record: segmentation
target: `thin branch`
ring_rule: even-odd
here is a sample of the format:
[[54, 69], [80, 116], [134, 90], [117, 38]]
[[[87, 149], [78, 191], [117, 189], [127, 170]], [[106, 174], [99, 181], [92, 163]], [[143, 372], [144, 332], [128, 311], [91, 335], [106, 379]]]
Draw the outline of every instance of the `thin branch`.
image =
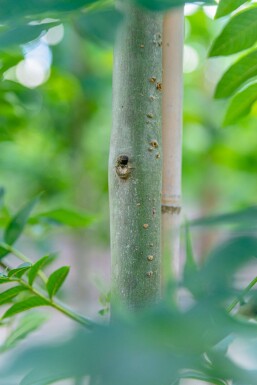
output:
[[255, 277], [249, 284], [236, 299], [234, 299], [232, 303], [227, 307], [227, 311], [230, 312], [239, 304], [250, 291], [257, 283], [257, 277]]
[[[9, 245], [5, 243], [1, 242], [1, 246], [22, 261], [25, 262], [33, 264], [33, 261], [27, 257], [22, 253], [12, 246]], [[44, 272], [40, 270], [38, 273], [38, 274], [44, 283], [46, 283], [48, 279]]]
[[[94, 324], [92, 321], [79, 314], [68, 308], [60, 302], [55, 300], [51, 299], [47, 296], [37, 289], [28, 284], [23, 278], [15, 279], [11, 278], [9, 282], [15, 282], [13, 281], [19, 282], [22, 286], [27, 288], [29, 290], [35, 295], [43, 299], [48, 305], [69, 317], [82, 325], [88, 327], [86, 328], [91, 328]], [[3, 247], [18, 258], [24, 262], [33, 263], [29, 258], [16, 249], [9, 245], [1, 242], [2, 247]], [[37, 274], [39, 275], [46, 285], [48, 279], [46, 275], [41, 271]], [[4, 262], [0, 261], [0, 266], [6, 269], [11, 269]]]
[[9, 266], [5, 263], [1, 261], [0, 262], [0, 267], [1, 267], [6, 270], [10, 270], [12, 268]]

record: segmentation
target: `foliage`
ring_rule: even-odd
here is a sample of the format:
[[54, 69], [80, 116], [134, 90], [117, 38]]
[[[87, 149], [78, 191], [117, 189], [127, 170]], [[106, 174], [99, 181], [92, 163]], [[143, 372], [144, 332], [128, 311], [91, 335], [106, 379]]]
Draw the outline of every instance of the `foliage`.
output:
[[[45, 255], [33, 263], [13, 246], [25, 228], [62, 224], [74, 227], [87, 227], [95, 221], [95, 215], [81, 212], [80, 208], [71, 209], [59, 204], [59, 192], [78, 187], [85, 161], [81, 154], [81, 142], [89, 142], [86, 148], [91, 147], [90, 136], [83, 135], [83, 121], [92, 122], [92, 130], [98, 134], [97, 127], [108, 127], [106, 113], [99, 119], [97, 103], [101, 104], [100, 93], [110, 86], [110, 75], [99, 75], [97, 69], [101, 60], [110, 67], [108, 56], [79, 38], [96, 41], [106, 47], [111, 44], [122, 15], [114, 10], [111, 2], [97, 1], [61, 1], [4, 2], [1, 12], [1, 75], [24, 59], [24, 44], [36, 38], [40, 39], [54, 26], [64, 23], [69, 35], [61, 48], [53, 48], [55, 59], [50, 79], [38, 89], [26, 89], [20, 84], [5, 80], [1, 83], [1, 121], [3, 129], [0, 134], [8, 155], [3, 150], [0, 156], [3, 166], [15, 170], [21, 167], [28, 190], [26, 194], [14, 185], [17, 193], [32, 196], [44, 188], [50, 197], [55, 197], [51, 208], [44, 208], [31, 215], [36, 199], [23, 207], [17, 214], [13, 215], [0, 194], [1, 208], [0, 222], [4, 230], [0, 248], [2, 265], [0, 303], [3, 310], [1, 324], [12, 329], [1, 350], [7, 350], [40, 326], [46, 320], [42, 313], [34, 313], [33, 307], [51, 307], [93, 330], [89, 332], [80, 329], [73, 338], [57, 346], [33, 347], [13, 359], [3, 371], [0, 382], [5, 385], [14, 374], [27, 375], [22, 384], [49, 384], [55, 380], [74, 377], [80, 380], [90, 375], [90, 385], [177, 384], [181, 378], [189, 378], [221, 385], [256, 384], [256, 371], [243, 367], [232, 357], [233, 345], [238, 339], [247, 345], [251, 354], [256, 356], [256, 290], [252, 290], [256, 283], [256, 277], [242, 292], [234, 284], [235, 273], [256, 255], [257, 238], [250, 236], [234, 237], [211, 252], [201, 269], [196, 265], [188, 225], [186, 233], [187, 260], [184, 276], [174, 289], [174, 283], [168, 288], [164, 302], [136, 317], [118, 309], [110, 325], [98, 325], [68, 309], [56, 297], [68, 273], [69, 267], [60, 267], [47, 277], [43, 270], [52, 260], [51, 255]], [[209, 181], [209, 161], [228, 165], [230, 174], [237, 167], [244, 172], [250, 172], [249, 162], [255, 173], [256, 148], [242, 159], [224, 143], [224, 135], [218, 132], [217, 113], [212, 119], [207, 98], [202, 89], [203, 79], [196, 73], [185, 78], [187, 83], [185, 121], [188, 132], [195, 124], [203, 126], [213, 145], [207, 152], [186, 154], [186, 166], [195, 168], [191, 175], [201, 168], [201, 184], [206, 166]], [[256, 75], [256, 53], [251, 47], [249, 52], [237, 61], [225, 74], [217, 86], [216, 98], [233, 97], [224, 123], [231, 124], [249, 111], [256, 98], [256, 86], [253, 80]], [[251, 2], [220, 0], [217, 17], [228, 15], [246, 2], [246, 10], [234, 14], [211, 50], [211, 55], [219, 55], [248, 47], [256, 42], [256, 9]], [[256, 207], [238, 212], [195, 221], [192, 225], [233, 224], [239, 232], [256, 228]], [[212, 33], [201, 10], [188, 18], [192, 38], [190, 42], [193, 47], [196, 40], [204, 54]], [[99, 142], [91, 152], [91, 178], [101, 191], [107, 192], [107, 185]], [[10, 151], [12, 139], [19, 140], [25, 152], [31, 150], [26, 144], [32, 136], [35, 155], [23, 163]], [[181, 0], [138, 0], [141, 5], [160, 11], [185, 3]], [[183, 290], [187, 293], [181, 308], [175, 306], [172, 298]], [[110, 295], [102, 292], [103, 314], [109, 310]], [[23, 260], [22, 265], [9, 266], [7, 253]], [[82, 189], [88, 201], [89, 188], [87, 179]], [[238, 37], [232, 47], [223, 44], [234, 37]], [[230, 182], [221, 177], [221, 185], [226, 185]], [[88, 77], [80, 68], [87, 66]], [[53, 22], [43, 21], [48, 17], [54, 18]], [[40, 127], [36, 137], [34, 125]], [[43, 114], [39, 118], [38, 111], [42, 108]], [[90, 63], [93, 54], [97, 59]], [[38, 183], [26, 183], [36, 179]], [[213, 3], [191, 1], [190, 3]], [[76, 46], [76, 54], [71, 50]], [[81, 54], [85, 50], [86, 59]], [[109, 92], [104, 97], [110, 99]]]
[[187, 3], [204, 5], [213, 4], [211, 5], [216, 5], [216, 4], [215, 0], [131, 0], [151, 10], [156, 11], [164, 11], [174, 7], [184, 6]]
[[[221, 0], [218, 7], [216, 18], [220, 18], [229, 14], [234, 13], [221, 32], [214, 42], [210, 50], [209, 57], [222, 56], [226, 56], [243, 51], [247, 51], [224, 73], [217, 86], [215, 94], [216, 99], [231, 98], [224, 121], [225, 126], [233, 124], [240, 118], [248, 114], [257, 99], [257, 91], [255, 81], [256, 72], [255, 69], [255, 61], [256, 53], [254, 46], [257, 40], [256, 28], [257, 12], [256, 3], [242, 0], [236, 1]], [[245, 3], [244, 9], [234, 14], [237, 9]]]
[[[20, 252], [11, 246], [18, 238], [24, 230], [29, 220], [29, 216], [35, 205], [38, 201], [38, 197], [25, 205], [8, 223], [4, 232], [4, 242], [0, 242], [1, 254], [1, 260], [10, 253], [24, 262], [17, 267], [12, 268], [2, 260], [1, 265], [4, 270], [0, 276], [0, 281], [1, 287], [7, 286], [6, 290], [1, 291], [0, 296], [0, 305], [12, 304], [2, 315], [1, 320], [9, 319], [19, 314], [36, 307], [47, 306], [54, 308], [80, 323], [84, 325], [90, 326], [91, 322], [85, 318], [68, 310], [60, 303], [53, 299], [61, 288], [69, 272], [69, 266], [62, 266], [51, 273], [49, 277], [46, 276], [42, 269], [54, 261], [51, 255], [44, 256], [34, 263], [33, 263], [25, 256]], [[31, 321], [31, 329], [34, 330], [36, 324]], [[70, 214], [72, 223], [74, 214], [72, 211]], [[11, 346], [14, 344], [7, 341], [6, 345]], [[25, 329], [24, 334], [28, 334], [29, 330]], [[17, 339], [20, 334], [16, 329], [15, 331], [16, 335], [18, 333]], [[79, 224], [88, 225], [88, 221]], [[38, 279], [41, 279], [41, 285], [37, 283]], [[21, 326], [21, 332], [23, 333], [24, 328]], [[69, 217], [67, 211], [65, 216]], [[18, 331], [20, 327], [18, 324]]]
[[[172, 284], [167, 290], [163, 302], [136, 315], [129, 314], [123, 309], [113, 309], [112, 322], [108, 325], [94, 324], [91, 331], [78, 330], [70, 340], [57, 344], [28, 348], [9, 363], [2, 373], [0, 384], [6, 383], [15, 375], [23, 376], [22, 385], [50, 384], [60, 380], [72, 378], [81, 379], [88, 378], [90, 384], [116, 385], [120, 384], [131, 385], [137, 382], [141, 384], [178, 384], [180, 379], [196, 379], [219, 385], [236, 384], [256, 384], [256, 368], [248, 369], [237, 363], [238, 359], [233, 354], [233, 346], [238, 341], [247, 346], [249, 357], [256, 356], [256, 321], [252, 321], [256, 314], [256, 290], [252, 289], [253, 285], [243, 292], [238, 291], [234, 285], [234, 277], [238, 270], [257, 256], [257, 238], [250, 236], [234, 237], [225, 242], [212, 251], [203, 267], [199, 268], [192, 262], [192, 247], [188, 244], [189, 230], [187, 230], [188, 260], [186, 273], [177, 285]], [[9, 309], [18, 310], [40, 305], [34, 296], [18, 302]], [[246, 302], [252, 303], [253, 312], [249, 315], [240, 315], [240, 305]], [[180, 306], [175, 305], [172, 297], [187, 289]], [[20, 335], [20, 329], [27, 333], [23, 326], [19, 326], [14, 332], [13, 340]], [[36, 320], [31, 326], [33, 330], [38, 325]], [[5, 346], [12, 341], [9, 336]], [[41, 301], [41, 305], [47, 305]]]

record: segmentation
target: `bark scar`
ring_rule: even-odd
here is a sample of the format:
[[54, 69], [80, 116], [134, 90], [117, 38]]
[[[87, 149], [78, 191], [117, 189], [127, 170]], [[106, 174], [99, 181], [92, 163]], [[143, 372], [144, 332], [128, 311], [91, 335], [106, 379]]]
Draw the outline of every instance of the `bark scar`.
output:
[[126, 179], [128, 178], [130, 174], [132, 169], [130, 166], [129, 157], [126, 155], [121, 155], [117, 157], [116, 164], [115, 166], [117, 175], [122, 179]]
[[162, 212], [163, 214], [166, 213], [174, 214], [179, 215], [181, 212], [181, 208], [182, 210], [181, 206], [176, 206], [162, 205]]

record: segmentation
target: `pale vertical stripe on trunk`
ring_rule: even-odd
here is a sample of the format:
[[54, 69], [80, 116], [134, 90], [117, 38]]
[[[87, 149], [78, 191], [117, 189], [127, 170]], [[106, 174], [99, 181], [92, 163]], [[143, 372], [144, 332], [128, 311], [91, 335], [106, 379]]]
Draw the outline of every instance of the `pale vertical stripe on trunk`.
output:
[[170, 268], [170, 258], [172, 258], [172, 271], [173, 275], [178, 276], [180, 267], [180, 260], [179, 256], [180, 242], [179, 231], [181, 211], [181, 191], [182, 145], [182, 123], [183, 89], [183, 54], [184, 32], [184, 8], [175, 8], [167, 13], [164, 17], [163, 28], [163, 94], [162, 117], [163, 159], [163, 179], [162, 202], [162, 217], [163, 251], [165, 260], [164, 265], [164, 276]]

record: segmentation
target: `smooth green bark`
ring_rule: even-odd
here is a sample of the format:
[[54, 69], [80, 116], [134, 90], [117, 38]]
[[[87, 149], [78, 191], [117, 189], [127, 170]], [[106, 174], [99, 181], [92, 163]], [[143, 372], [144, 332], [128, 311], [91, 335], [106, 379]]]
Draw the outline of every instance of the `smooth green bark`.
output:
[[126, 18], [118, 34], [115, 50], [115, 57], [113, 83], [113, 127], [111, 141], [109, 168], [109, 178], [111, 221], [112, 280], [113, 286], [113, 296], [117, 301], [117, 297], [130, 309], [139, 309], [156, 301], [160, 298], [161, 282], [161, 237], [160, 233], [161, 223], [161, 183], [162, 165], [161, 142], [161, 95], [162, 73], [162, 23], [161, 16], [151, 12], [128, 5], [125, 12]]

